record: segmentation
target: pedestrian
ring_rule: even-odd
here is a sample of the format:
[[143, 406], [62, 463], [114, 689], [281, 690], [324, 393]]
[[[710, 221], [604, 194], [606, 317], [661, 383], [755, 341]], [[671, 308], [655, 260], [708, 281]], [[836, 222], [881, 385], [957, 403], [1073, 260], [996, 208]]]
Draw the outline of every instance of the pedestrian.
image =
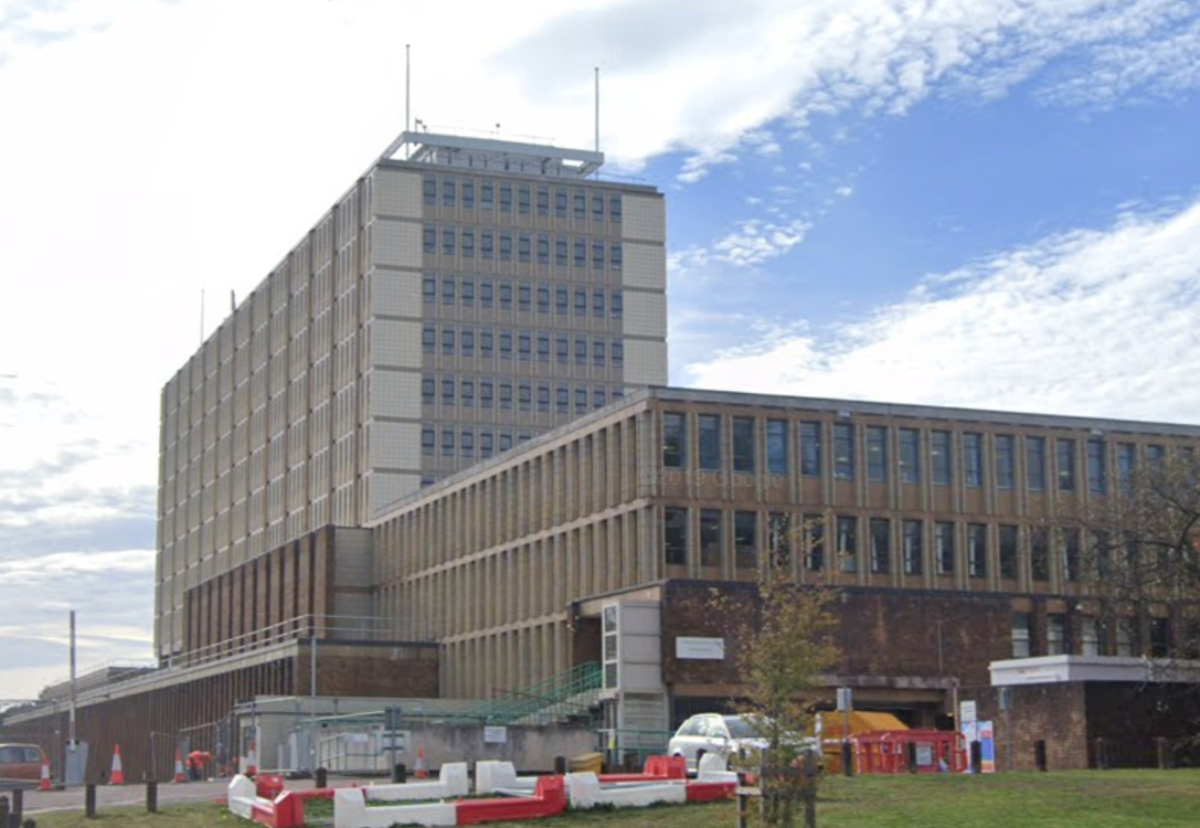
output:
[[188, 754], [187, 761], [189, 774], [189, 778], [193, 781], [200, 781], [203, 777], [203, 770], [207, 759], [205, 758], [211, 755], [199, 750], [195, 750]]

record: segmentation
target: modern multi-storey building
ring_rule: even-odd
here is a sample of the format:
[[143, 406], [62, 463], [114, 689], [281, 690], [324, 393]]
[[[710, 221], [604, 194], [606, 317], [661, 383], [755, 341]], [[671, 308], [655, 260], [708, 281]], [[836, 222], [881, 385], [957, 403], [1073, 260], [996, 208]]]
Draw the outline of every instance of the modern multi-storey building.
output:
[[[162, 395], [156, 622], [157, 655], [166, 660], [186, 646], [185, 592], [324, 526], [362, 526], [390, 504], [424, 486], [621, 397], [628, 389], [666, 383], [665, 220], [663, 197], [654, 188], [593, 178], [603, 159], [600, 153], [505, 141], [405, 132], [332, 207], [166, 385]], [[348, 591], [335, 608], [341, 614], [369, 614], [369, 599]]]

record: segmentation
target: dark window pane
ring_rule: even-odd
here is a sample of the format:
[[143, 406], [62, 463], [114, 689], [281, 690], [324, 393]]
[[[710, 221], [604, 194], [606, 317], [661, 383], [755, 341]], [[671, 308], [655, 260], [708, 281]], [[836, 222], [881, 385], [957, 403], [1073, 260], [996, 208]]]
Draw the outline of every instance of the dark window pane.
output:
[[703, 414], [698, 416], [699, 464], [700, 469], [713, 470], [721, 468], [720, 433], [720, 416]]

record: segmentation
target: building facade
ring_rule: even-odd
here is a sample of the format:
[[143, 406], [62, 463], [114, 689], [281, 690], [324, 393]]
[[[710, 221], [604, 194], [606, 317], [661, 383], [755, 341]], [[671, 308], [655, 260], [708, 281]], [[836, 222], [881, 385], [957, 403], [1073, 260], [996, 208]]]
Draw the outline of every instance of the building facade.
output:
[[798, 583], [838, 586], [843, 660], [830, 684], [854, 687], [865, 707], [894, 710], [929, 726], [952, 709], [952, 690], [988, 687], [991, 661], [1040, 655], [1166, 656], [1183, 618], [1170, 600], [1152, 604], [1137, 623], [1113, 624], [1081, 585], [1081, 538], [1047, 528], [1060, 503], [1086, 504], [1125, 484], [1136, 468], [1197, 447], [1200, 428], [1095, 419], [657, 388], [646, 390], [412, 496], [373, 520], [376, 613], [420, 613], [441, 646], [442, 693], [475, 698], [523, 686], [587, 660], [613, 662], [609, 687], [615, 698], [627, 690], [619, 640], [609, 649], [607, 607], [654, 607], [658, 618], [635, 647], [643, 654], [630, 666], [641, 723], [667, 729], [688, 709], [719, 704], [737, 689], [732, 659], [692, 659], [680, 650], [679, 639], [725, 637], [706, 602], [714, 590], [749, 588], [768, 555], [786, 559]]
[[[666, 382], [665, 221], [663, 198], [654, 188], [592, 178], [603, 159], [598, 153], [459, 136], [404, 133], [313, 227], [166, 385], [162, 393], [156, 616], [157, 655], [166, 660], [188, 649], [186, 593], [324, 526], [361, 527], [382, 509], [422, 487], [619, 398], [629, 389]], [[369, 615], [370, 598], [346, 595], [337, 606], [345, 614]]]

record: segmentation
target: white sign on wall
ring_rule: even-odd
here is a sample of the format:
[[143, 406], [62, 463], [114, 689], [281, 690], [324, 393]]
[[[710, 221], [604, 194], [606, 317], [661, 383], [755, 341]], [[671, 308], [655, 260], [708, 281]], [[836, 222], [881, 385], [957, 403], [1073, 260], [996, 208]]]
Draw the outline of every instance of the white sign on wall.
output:
[[723, 660], [725, 656], [725, 646], [723, 638], [700, 637], [676, 637], [676, 658], [681, 659], [706, 660]]
[[965, 700], [960, 703], [960, 720], [963, 725], [977, 721], [977, 705], [975, 701], [971, 700]]
[[484, 726], [484, 740], [485, 744], [505, 744], [507, 741], [507, 728], [504, 726]]

